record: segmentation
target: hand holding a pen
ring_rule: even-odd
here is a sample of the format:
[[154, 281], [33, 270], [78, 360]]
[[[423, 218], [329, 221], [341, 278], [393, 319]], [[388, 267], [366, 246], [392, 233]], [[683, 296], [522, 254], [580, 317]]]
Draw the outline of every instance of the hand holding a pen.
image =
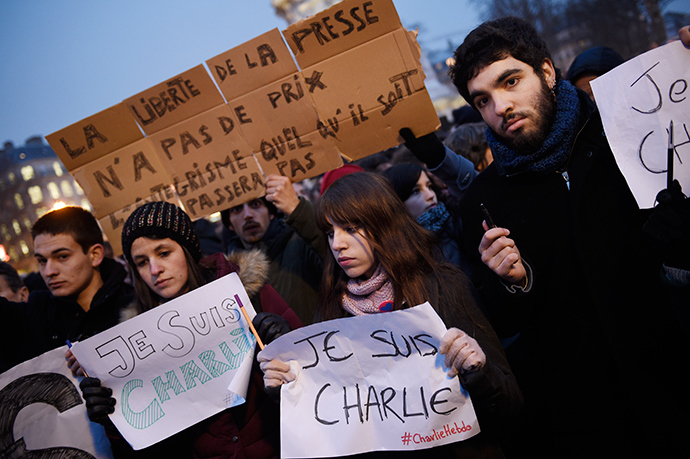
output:
[[71, 372], [75, 376], [86, 376], [86, 374], [74, 355], [69, 348], [65, 353], [65, 357], [67, 361], [67, 365]]
[[478, 249], [481, 255], [481, 261], [505, 282], [514, 285], [523, 285], [527, 275], [520, 253], [513, 239], [509, 238], [510, 232], [508, 229], [496, 227], [497, 226], [490, 227], [485, 220], [483, 224], [485, 231]]

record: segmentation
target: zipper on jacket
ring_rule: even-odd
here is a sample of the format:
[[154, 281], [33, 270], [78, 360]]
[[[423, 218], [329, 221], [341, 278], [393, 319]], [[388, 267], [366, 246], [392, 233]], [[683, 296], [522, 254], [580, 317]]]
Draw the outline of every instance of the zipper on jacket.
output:
[[562, 176], [566, 183], [567, 190], [570, 191], [570, 179], [568, 171], [569, 164], [572, 157], [572, 152], [577, 141], [579, 137], [589, 123], [591, 118], [591, 112], [587, 119], [580, 128], [576, 134], [574, 140], [572, 144], [570, 153], [564, 171], [560, 172]]

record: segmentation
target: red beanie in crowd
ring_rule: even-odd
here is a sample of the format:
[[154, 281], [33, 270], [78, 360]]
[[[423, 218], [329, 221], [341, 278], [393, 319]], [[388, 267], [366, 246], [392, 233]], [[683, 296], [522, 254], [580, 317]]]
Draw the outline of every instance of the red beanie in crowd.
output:
[[341, 177], [355, 172], [362, 172], [365, 170], [357, 164], [348, 163], [336, 169], [326, 172], [323, 176], [321, 183], [320, 192], [321, 196], [327, 188], [336, 180]]

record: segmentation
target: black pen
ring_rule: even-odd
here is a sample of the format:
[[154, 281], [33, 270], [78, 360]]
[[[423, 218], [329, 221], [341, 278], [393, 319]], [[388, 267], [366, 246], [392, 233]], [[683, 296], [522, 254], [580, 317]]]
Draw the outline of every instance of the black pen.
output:
[[668, 147], [667, 154], [667, 188], [670, 189], [673, 181], [674, 157], [673, 132], [673, 122], [671, 119], [669, 127]]
[[486, 222], [488, 227], [491, 228], [495, 228], [497, 227], [493, 221], [488, 211], [482, 202], [481, 204], [480, 202], [480, 206]]

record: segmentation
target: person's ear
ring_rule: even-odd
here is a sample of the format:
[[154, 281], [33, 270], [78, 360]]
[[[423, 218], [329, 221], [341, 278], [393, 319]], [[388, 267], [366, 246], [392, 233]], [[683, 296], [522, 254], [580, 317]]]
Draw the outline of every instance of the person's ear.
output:
[[26, 302], [28, 301], [29, 293], [30, 293], [28, 287], [24, 286], [19, 289], [20, 301], [21, 302]]
[[544, 79], [549, 87], [549, 88], [553, 90], [556, 84], [556, 71], [552, 61], [548, 58], [543, 61], [542, 67], [542, 72]]
[[102, 263], [105, 257], [105, 250], [102, 244], [95, 244], [90, 247], [87, 254], [89, 257], [92, 267], [96, 268]]

